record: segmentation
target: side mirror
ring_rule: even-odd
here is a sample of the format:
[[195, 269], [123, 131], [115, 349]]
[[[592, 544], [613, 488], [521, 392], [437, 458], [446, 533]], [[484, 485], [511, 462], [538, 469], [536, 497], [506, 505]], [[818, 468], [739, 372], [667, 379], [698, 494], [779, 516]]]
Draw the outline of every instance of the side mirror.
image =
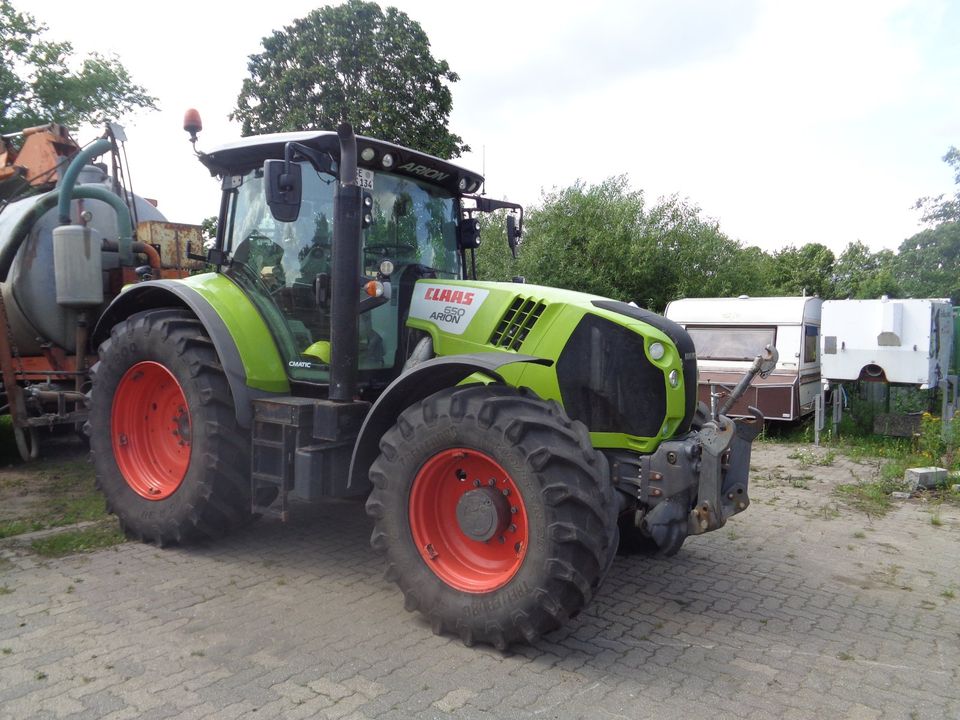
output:
[[521, 233], [518, 227], [515, 215], [509, 213], [506, 217], [506, 231], [507, 239], [513, 258], [516, 259], [516, 249], [519, 243]]
[[272, 215], [278, 222], [293, 222], [298, 218], [300, 209], [302, 192], [302, 173], [300, 165], [282, 160], [266, 160], [264, 164], [264, 173], [266, 200]]

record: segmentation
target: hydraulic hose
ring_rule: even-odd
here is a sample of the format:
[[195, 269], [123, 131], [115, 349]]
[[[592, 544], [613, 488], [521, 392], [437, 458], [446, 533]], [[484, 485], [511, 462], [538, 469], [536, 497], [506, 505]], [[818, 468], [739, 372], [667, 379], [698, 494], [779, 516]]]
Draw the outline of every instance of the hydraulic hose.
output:
[[59, 184], [58, 189], [68, 188], [67, 193], [61, 193], [58, 207], [59, 223], [63, 225], [70, 224], [69, 202], [72, 197], [72, 190], [76, 183], [77, 178], [85, 165], [93, 158], [98, 156], [110, 149], [111, 143], [105, 139], [99, 139], [78, 152], [76, 156], [72, 159]]
[[[156, 278], [160, 278], [160, 272], [162, 269], [161, 258], [158, 252], [153, 246], [143, 242], [138, 241], [131, 243], [131, 252], [143, 254], [146, 257], [151, 268], [156, 271]], [[117, 241], [103, 240], [101, 247], [102, 250], [116, 252], [120, 249]]]

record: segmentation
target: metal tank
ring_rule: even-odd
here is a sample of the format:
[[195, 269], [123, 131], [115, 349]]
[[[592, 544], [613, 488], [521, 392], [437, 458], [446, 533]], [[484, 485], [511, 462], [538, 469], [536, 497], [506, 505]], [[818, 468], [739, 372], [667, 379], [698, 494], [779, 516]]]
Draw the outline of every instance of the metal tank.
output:
[[[8, 319], [12, 343], [19, 353], [26, 355], [42, 354], [44, 344], [52, 343], [71, 353], [76, 351], [77, 308], [66, 307], [58, 302], [54, 257], [53, 230], [59, 226], [58, 211], [55, 205], [36, 221], [17, 251], [6, 280], [0, 285]], [[89, 229], [93, 248], [99, 248], [103, 240], [116, 240], [118, 233], [117, 214], [111, 206], [100, 200], [87, 198], [70, 202], [71, 222], [85, 225]], [[45, 196], [37, 195], [8, 205], [0, 215], [0, 255], [14, 240], [14, 228]], [[99, 306], [88, 308], [89, 316], [97, 317], [111, 298], [108, 286], [107, 272], [119, 266], [118, 252], [114, 250], [101, 250], [103, 284], [105, 301]], [[85, 165], [78, 177], [77, 186], [98, 187], [110, 191], [113, 183], [101, 166]], [[150, 203], [138, 196], [132, 196], [137, 221], [165, 221], [164, 216]]]

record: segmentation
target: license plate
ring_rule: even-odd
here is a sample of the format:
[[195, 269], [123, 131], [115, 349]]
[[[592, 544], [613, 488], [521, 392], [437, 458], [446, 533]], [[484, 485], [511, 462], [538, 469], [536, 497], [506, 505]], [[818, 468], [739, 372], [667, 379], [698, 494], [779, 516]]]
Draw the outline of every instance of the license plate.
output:
[[373, 189], [374, 172], [370, 170], [357, 167], [357, 185], [364, 190], [372, 191]]

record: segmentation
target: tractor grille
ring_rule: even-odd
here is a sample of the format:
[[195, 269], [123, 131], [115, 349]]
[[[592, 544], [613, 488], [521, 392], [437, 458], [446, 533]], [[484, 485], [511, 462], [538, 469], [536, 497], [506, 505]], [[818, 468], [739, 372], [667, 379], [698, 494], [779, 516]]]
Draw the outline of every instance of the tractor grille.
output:
[[495, 329], [490, 339], [490, 344], [512, 350], [518, 350], [542, 314], [546, 306], [543, 302], [517, 296]]

